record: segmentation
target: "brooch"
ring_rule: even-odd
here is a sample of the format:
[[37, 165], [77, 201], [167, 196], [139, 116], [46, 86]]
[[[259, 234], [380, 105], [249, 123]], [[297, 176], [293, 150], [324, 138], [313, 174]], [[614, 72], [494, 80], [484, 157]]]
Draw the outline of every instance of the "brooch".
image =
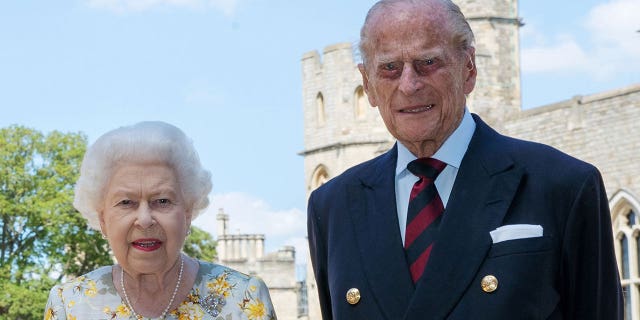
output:
[[199, 302], [204, 311], [214, 317], [217, 317], [226, 303], [226, 298], [222, 295], [210, 294], [202, 298], [200, 298]]

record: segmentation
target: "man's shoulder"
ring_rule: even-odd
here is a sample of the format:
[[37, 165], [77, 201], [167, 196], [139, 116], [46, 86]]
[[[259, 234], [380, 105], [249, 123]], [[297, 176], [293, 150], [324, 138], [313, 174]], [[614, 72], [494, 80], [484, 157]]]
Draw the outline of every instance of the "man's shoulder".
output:
[[323, 193], [343, 190], [348, 185], [361, 183], [363, 179], [369, 178], [385, 168], [395, 164], [395, 160], [397, 152], [395, 146], [386, 152], [371, 159], [353, 166], [349, 168], [340, 174], [330, 179], [324, 184], [314, 191], [314, 193]]
[[504, 135], [498, 133], [485, 124], [478, 126], [481, 129], [480, 136], [483, 141], [480, 145], [485, 148], [486, 154], [490, 157], [499, 158], [508, 158], [519, 164], [529, 167], [548, 167], [552, 166], [567, 167], [572, 169], [592, 171], [595, 167], [590, 164], [554, 147], [547, 144], [535, 141], [527, 140], [516, 137]]
[[505, 137], [508, 146], [506, 149], [517, 162], [526, 164], [529, 166], [536, 166], [545, 167], [554, 166], [563, 167], [569, 169], [591, 170], [596, 168], [589, 163], [554, 147], [543, 143], [519, 139], [510, 137]]

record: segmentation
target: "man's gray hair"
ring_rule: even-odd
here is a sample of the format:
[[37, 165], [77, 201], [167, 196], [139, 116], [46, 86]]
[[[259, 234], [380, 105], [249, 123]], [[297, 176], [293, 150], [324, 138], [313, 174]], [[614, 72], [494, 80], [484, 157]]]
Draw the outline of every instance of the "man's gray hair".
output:
[[96, 140], [86, 151], [82, 164], [79, 178], [76, 184], [75, 191], [74, 207], [87, 219], [88, 225], [96, 230], [100, 230], [99, 211], [103, 209], [106, 187], [117, 166], [132, 164], [164, 164], [173, 169], [182, 192], [187, 209], [191, 210], [192, 220], [209, 205], [208, 195], [212, 187], [211, 174], [201, 166], [200, 160], [191, 140], [177, 127], [163, 122], [141, 122], [134, 125], [119, 128], [106, 133]]
[[473, 47], [475, 41], [473, 32], [465, 17], [458, 6], [450, 0], [381, 0], [376, 3], [370, 8], [368, 12], [361, 30], [359, 47], [360, 53], [365, 64], [370, 53], [371, 46], [371, 42], [369, 38], [370, 24], [373, 19], [386, 10], [393, 9], [394, 6], [401, 3], [407, 3], [416, 6], [420, 6], [431, 7], [438, 4], [444, 7], [449, 16], [448, 23], [453, 36], [453, 41], [461, 51], [467, 50], [469, 47]]

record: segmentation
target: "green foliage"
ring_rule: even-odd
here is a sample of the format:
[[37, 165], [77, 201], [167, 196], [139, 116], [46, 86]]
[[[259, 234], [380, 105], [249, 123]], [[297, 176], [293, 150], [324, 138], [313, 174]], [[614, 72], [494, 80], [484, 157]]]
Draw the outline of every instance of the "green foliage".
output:
[[212, 262], [216, 257], [216, 243], [213, 239], [210, 233], [196, 227], [191, 226], [191, 234], [187, 238], [184, 245], [183, 250], [189, 256], [200, 260]]
[[[41, 319], [49, 288], [64, 275], [79, 275], [112, 262], [106, 242], [99, 233], [88, 229], [85, 220], [72, 206], [73, 188], [79, 174], [80, 163], [86, 148], [86, 138], [82, 134], [53, 132], [47, 135], [21, 126], [11, 126], [7, 128], [0, 128], [0, 273], [0, 319]], [[49, 275], [55, 275], [57, 279], [50, 279]], [[35, 318], [28, 315], [39, 314]]]
[[54, 284], [52, 279], [46, 277], [42, 279], [34, 279], [26, 280], [20, 285], [10, 282], [4, 282], [0, 283], [0, 320], [33, 319], [43, 319], [44, 307], [47, 301], [49, 291]]

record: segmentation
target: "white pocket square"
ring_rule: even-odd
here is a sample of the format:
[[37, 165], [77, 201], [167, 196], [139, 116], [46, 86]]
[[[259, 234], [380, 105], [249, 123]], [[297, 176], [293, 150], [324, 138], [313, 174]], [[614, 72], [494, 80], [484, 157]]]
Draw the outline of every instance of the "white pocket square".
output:
[[516, 224], [512, 225], [505, 225], [498, 228], [490, 232], [490, 234], [494, 244], [497, 243], [509, 240], [528, 238], [541, 237], [543, 236], [543, 227], [539, 225], [521, 224]]

